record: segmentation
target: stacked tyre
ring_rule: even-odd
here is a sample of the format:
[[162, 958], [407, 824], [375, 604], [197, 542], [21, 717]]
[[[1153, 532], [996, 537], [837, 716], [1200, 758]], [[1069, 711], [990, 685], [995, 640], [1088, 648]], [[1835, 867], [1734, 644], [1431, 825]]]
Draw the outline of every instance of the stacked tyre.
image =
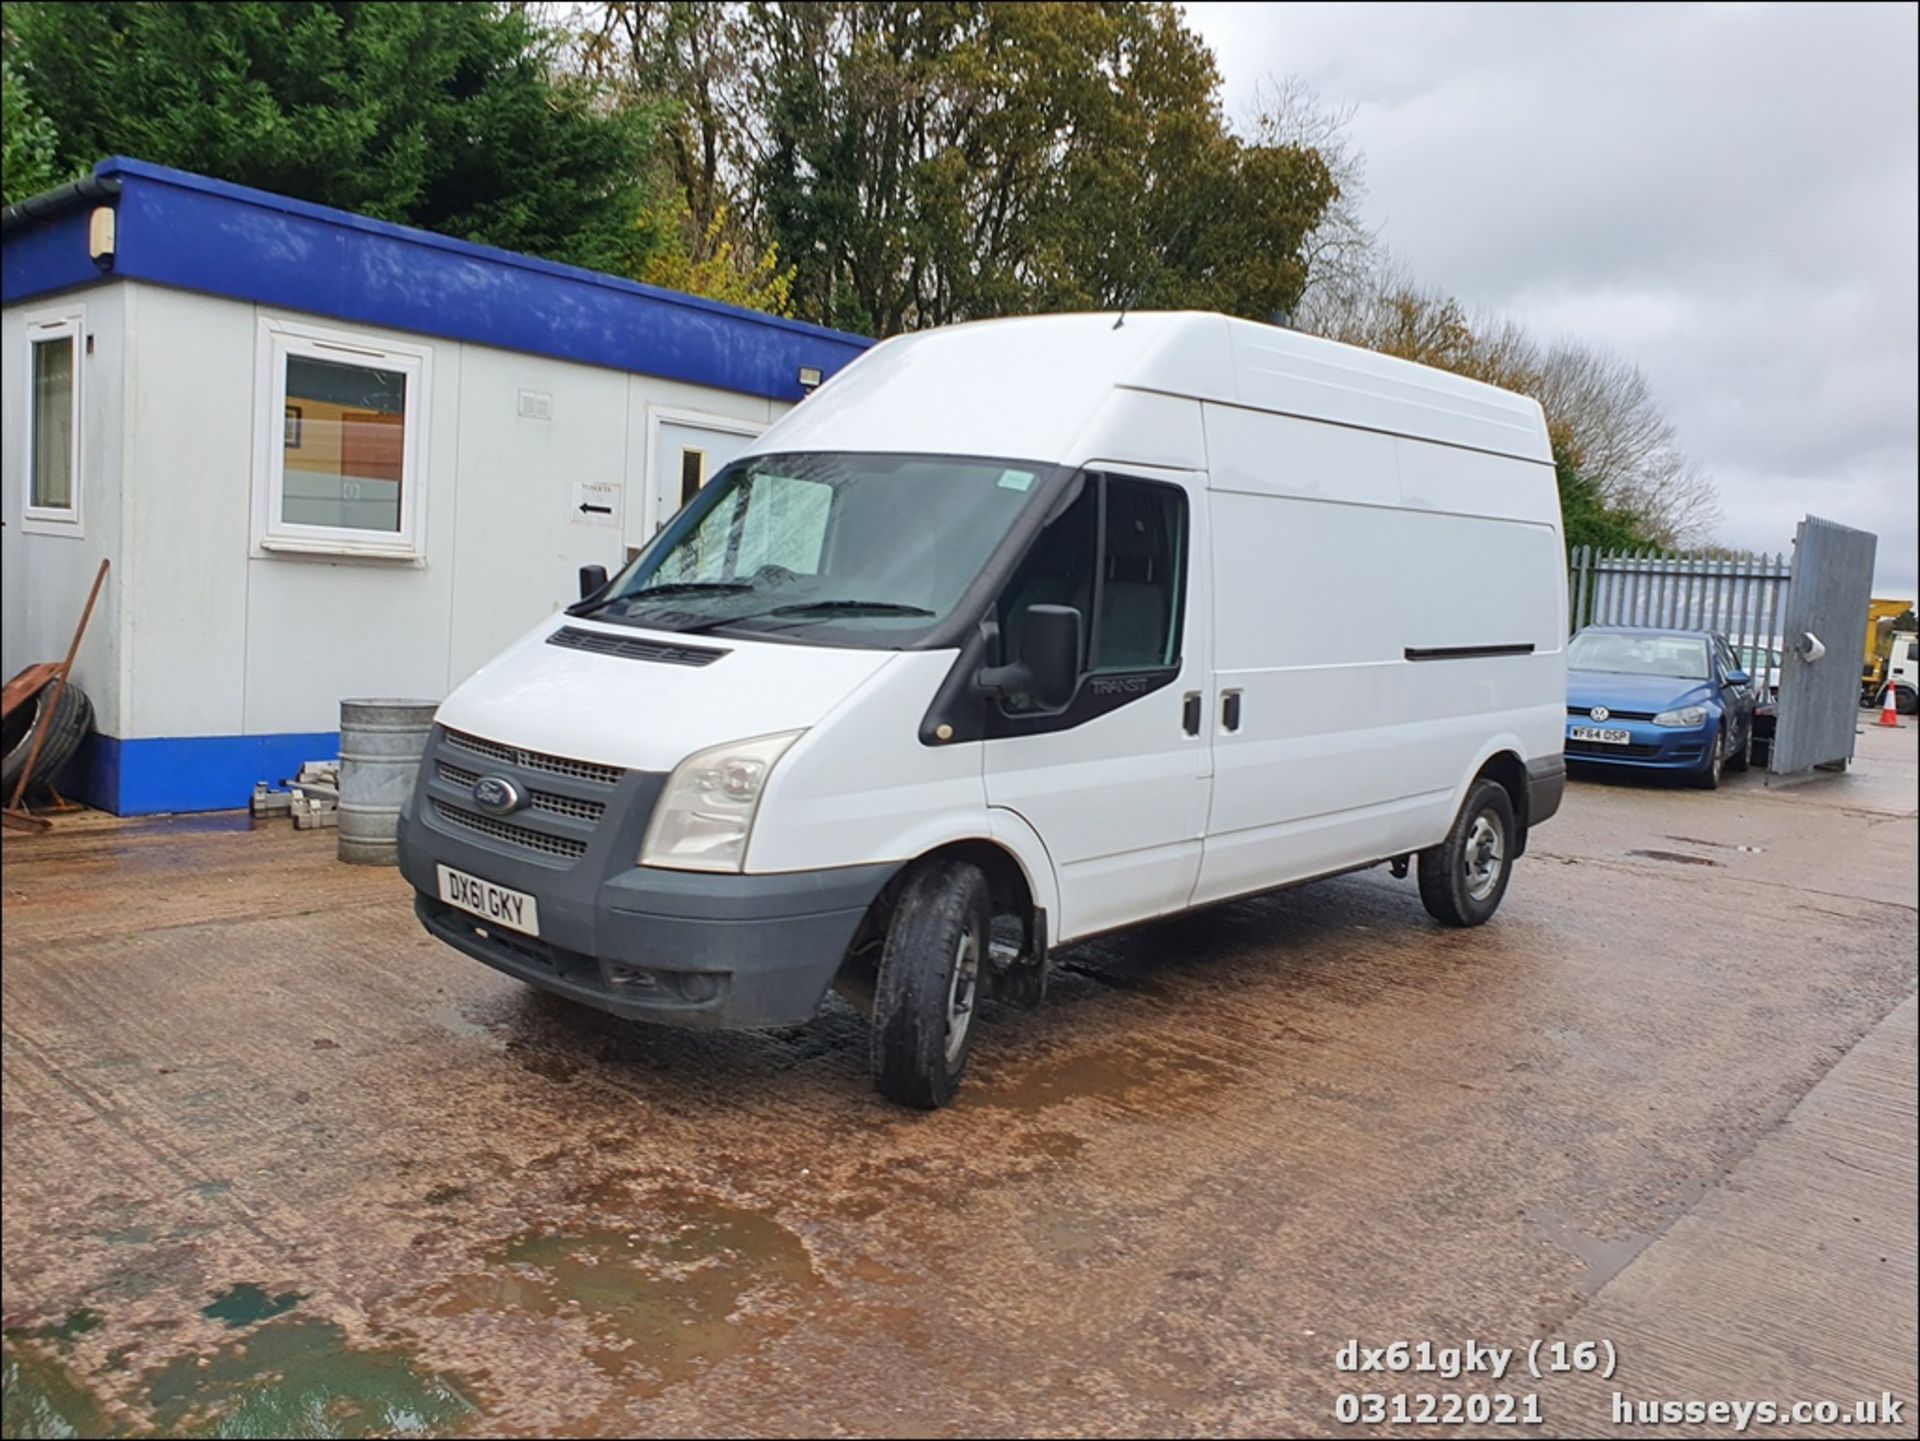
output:
[[[30, 788], [50, 784], [72, 758], [93, 724], [92, 706], [84, 692], [71, 684], [59, 687], [49, 684], [5, 719], [0, 741], [4, 748], [4, 763], [0, 765], [0, 798], [9, 804], [31, 755], [34, 769]], [[36, 738], [43, 736], [36, 755], [34, 751]]]

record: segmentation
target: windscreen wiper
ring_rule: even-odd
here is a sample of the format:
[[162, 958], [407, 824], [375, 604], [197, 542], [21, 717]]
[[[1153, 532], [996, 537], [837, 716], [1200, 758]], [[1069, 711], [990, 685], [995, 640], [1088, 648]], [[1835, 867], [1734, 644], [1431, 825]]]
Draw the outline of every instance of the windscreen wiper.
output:
[[831, 614], [861, 614], [933, 617], [937, 612], [919, 606], [896, 602], [846, 599], [832, 599], [806, 602], [796, 602], [760, 611], [752, 611], [705, 620], [695, 625], [675, 628], [686, 633], [703, 633], [740, 622], [784, 618], [798, 618], [817, 612]]
[[777, 607], [763, 613], [769, 617], [818, 611], [903, 615], [934, 616], [937, 612], [923, 607], [898, 602], [851, 599], [831, 599], [792, 603]]
[[640, 601], [653, 596], [661, 597], [705, 593], [733, 593], [749, 591], [754, 588], [750, 583], [733, 581], [691, 581], [669, 583], [646, 587], [636, 592], [615, 595], [577, 604], [567, 609], [569, 614], [586, 615], [617, 603]]

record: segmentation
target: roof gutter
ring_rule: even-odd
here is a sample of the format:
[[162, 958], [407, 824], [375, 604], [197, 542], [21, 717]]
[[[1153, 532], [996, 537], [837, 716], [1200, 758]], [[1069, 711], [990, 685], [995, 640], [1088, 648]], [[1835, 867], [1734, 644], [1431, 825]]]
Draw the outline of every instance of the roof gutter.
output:
[[88, 206], [117, 199], [123, 187], [119, 178], [88, 175], [61, 186], [24, 199], [0, 210], [0, 238], [10, 238], [18, 231], [32, 225], [43, 223]]

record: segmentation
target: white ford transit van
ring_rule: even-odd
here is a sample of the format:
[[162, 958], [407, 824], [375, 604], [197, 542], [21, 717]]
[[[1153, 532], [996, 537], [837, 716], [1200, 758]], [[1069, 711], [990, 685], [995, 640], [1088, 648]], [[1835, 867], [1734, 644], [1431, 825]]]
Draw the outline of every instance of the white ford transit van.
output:
[[401, 864], [432, 935], [528, 983], [627, 1017], [691, 1026], [777, 1027], [807, 1021], [834, 985], [872, 1015], [872, 1072], [882, 1093], [913, 1106], [943, 1105], [962, 1077], [982, 998], [1039, 1000], [1051, 948], [1136, 922], [1382, 862], [1416, 870], [1424, 906], [1445, 925], [1474, 926], [1495, 913], [1531, 829], [1557, 810], [1564, 781], [1566, 588], [1556, 484], [1542, 413], [1533, 401], [1434, 370], [1257, 323], [1185, 313], [1040, 317], [958, 326], [881, 343], [764, 433], [619, 573], [484, 666], [444, 702], [401, 829]]

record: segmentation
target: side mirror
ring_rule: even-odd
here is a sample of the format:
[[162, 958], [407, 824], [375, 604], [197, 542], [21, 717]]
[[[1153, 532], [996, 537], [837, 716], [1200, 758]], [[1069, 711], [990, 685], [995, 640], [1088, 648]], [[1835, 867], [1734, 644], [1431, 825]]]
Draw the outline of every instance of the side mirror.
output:
[[1055, 710], [1065, 706], [1072, 698], [1079, 678], [1082, 618], [1077, 607], [1041, 604], [1029, 607], [1023, 632], [1020, 659], [1031, 674], [1031, 693], [1044, 709]]
[[1010, 664], [982, 669], [975, 680], [980, 691], [1005, 695], [1024, 692], [1044, 711], [1063, 709], [1073, 697], [1080, 674], [1082, 617], [1077, 607], [1041, 604], [1030, 607], [1026, 612], [1019, 657]]
[[608, 581], [608, 574], [606, 566], [596, 564], [580, 566], [578, 574], [579, 580], [579, 599], [584, 600], [589, 599], [605, 587]]
[[1726, 683], [1732, 686], [1745, 686], [1750, 684], [1752, 679], [1750, 673], [1743, 669], [1735, 669], [1726, 674]]

